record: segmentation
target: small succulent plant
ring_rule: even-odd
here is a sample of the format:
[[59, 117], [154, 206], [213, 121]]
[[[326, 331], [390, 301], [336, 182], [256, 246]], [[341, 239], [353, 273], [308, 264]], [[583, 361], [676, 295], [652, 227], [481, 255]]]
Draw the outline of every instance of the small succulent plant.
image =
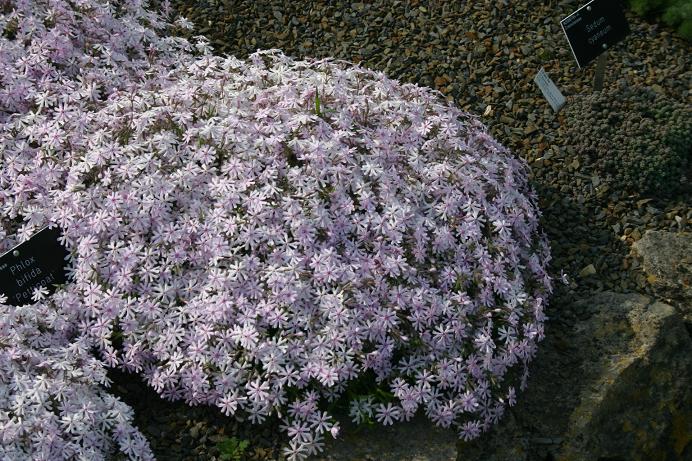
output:
[[561, 128], [565, 133], [565, 139], [573, 140], [571, 152], [587, 172], [600, 176], [611, 188], [643, 196], [670, 196], [683, 193], [689, 188], [692, 151], [692, 110], [682, 103], [667, 98], [649, 89], [635, 89], [624, 87], [614, 87], [589, 96], [578, 98], [566, 107], [564, 123]]

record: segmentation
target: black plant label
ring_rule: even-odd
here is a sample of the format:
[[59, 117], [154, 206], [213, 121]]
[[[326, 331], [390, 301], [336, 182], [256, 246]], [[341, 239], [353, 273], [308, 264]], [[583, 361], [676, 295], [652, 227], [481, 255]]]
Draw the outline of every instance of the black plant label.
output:
[[34, 235], [28, 240], [14, 247], [0, 257], [0, 292], [8, 298], [7, 304], [18, 306], [33, 303], [32, 296], [35, 289], [41, 287], [46, 287], [48, 294], [53, 294], [56, 285], [64, 284], [67, 280], [67, 261], [68, 253], [59, 240], [61, 233], [59, 228], [51, 228], [45, 227]]
[[592, 0], [572, 14], [561, 21], [562, 27], [579, 67], [584, 68], [606, 50], [611, 48], [631, 32], [619, 0]]

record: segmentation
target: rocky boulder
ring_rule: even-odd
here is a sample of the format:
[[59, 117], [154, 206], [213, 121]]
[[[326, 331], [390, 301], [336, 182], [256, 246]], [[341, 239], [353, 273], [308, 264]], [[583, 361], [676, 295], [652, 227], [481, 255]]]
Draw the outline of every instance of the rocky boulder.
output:
[[518, 396], [517, 403], [495, 430], [470, 443], [458, 442], [458, 461], [679, 461], [692, 459], [692, 343], [681, 317], [671, 306], [642, 295], [605, 292], [575, 302], [558, 321], [547, 322], [546, 337], [532, 365], [527, 391]]
[[661, 294], [661, 297], [672, 298], [679, 306], [687, 322], [692, 322], [692, 233], [686, 232], [676, 233], [665, 231], [648, 230], [642, 238], [633, 244], [633, 253], [642, 258], [642, 266], [656, 292]]

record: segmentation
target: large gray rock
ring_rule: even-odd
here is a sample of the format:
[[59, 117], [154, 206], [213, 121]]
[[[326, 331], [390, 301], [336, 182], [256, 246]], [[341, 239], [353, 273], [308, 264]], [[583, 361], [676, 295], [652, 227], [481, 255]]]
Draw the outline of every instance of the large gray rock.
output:
[[692, 457], [692, 342], [680, 316], [672, 307], [642, 295], [605, 292], [574, 303], [570, 311], [575, 313], [575, 318], [546, 324], [546, 336], [532, 365], [527, 390], [517, 397], [518, 402], [495, 429], [473, 442], [459, 442], [458, 461], [689, 461]]
[[454, 431], [437, 427], [423, 415], [419, 414], [410, 421], [384, 427], [379, 424], [371, 428], [365, 428], [357, 429], [353, 424], [346, 424], [343, 428], [342, 433], [337, 440], [326, 443], [326, 451], [316, 460], [325, 461], [430, 461], [456, 461], [456, 446], [457, 438]]
[[687, 232], [681, 233], [662, 231], [648, 230], [642, 238], [633, 244], [633, 252], [642, 258], [642, 266], [654, 288], [664, 297], [672, 297], [679, 301], [679, 306], [683, 315], [687, 321], [692, 321], [692, 233]]

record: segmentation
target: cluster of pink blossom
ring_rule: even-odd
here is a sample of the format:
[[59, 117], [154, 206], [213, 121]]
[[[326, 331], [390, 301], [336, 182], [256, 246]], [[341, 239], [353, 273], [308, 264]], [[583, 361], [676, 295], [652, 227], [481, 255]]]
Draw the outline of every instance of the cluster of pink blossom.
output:
[[[199, 43], [200, 56], [193, 56], [180, 39], [162, 39], [143, 29], [128, 32], [109, 16], [110, 35], [93, 30], [79, 32], [96, 40], [112, 40], [112, 30], [121, 30], [120, 42], [99, 49], [102, 56], [80, 64], [98, 75], [80, 84], [66, 71], [70, 45], [56, 40], [44, 56], [47, 67], [13, 50], [19, 39], [1, 41], [0, 64], [7, 68], [8, 90], [0, 93], [2, 165], [0, 180], [0, 251], [47, 225], [59, 225], [70, 253], [72, 281], [50, 297], [37, 293], [36, 304], [21, 309], [56, 310], [74, 336], [47, 335], [45, 344], [89, 344], [104, 364], [140, 373], [165, 398], [216, 406], [227, 415], [246, 416], [256, 424], [278, 414], [291, 441], [285, 452], [291, 461], [321, 450], [325, 433], [338, 434], [339, 427], [324, 405], [342, 395], [350, 383], [368, 372], [395, 397], [386, 403], [365, 397], [352, 402], [351, 414], [356, 422], [370, 416], [385, 425], [411, 418], [420, 409], [439, 426], [453, 427], [468, 441], [490, 428], [515, 401], [517, 383], [524, 388], [537, 342], [543, 338], [544, 308], [553, 286], [545, 267], [550, 259], [548, 240], [538, 225], [537, 200], [527, 181], [528, 166], [492, 139], [478, 119], [455, 108], [431, 90], [389, 79], [383, 74], [331, 59], [296, 61], [275, 50], [257, 52], [247, 61], [210, 55], [203, 41]], [[146, 38], [167, 52], [136, 62], [131, 55]], [[50, 0], [54, 22], [75, 13], [71, 2]], [[141, 9], [140, 2], [127, 2], [139, 16], [154, 24], [161, 19]], [[109, 97], [88, 99], [98, 84]], [[83, 0], [77, 8], [96, 8], [96, 0]], [[22, 73], [35, 77], [22, 87]], [[317, 90], [323, 111], [316, 111]]]
[[[111, 3], [93, 0], [0, 0], [0, 61], [3, 71], [0, 77], [0, 123], [6, 123], [12, 113], [23, 116], [33, 111], [38, 118], [26, 121], [40, 124], [47, 115], [51, 121], [62, 127], [71, 116], [81, 117], [80, 111], [92, 111], [112, 94], [148, 86], [148, 81], [158, 85], [166, 81], [167, 73], [176, 63], [187, 62], [194, 57], [195, 47], [182, 38], [159, 36], [156, 31], [174, 27], [157, 14], [146, 10], [146, 1], [130, 0]], [[176, 22], [175, 27], [191, 28], [190, 22], [182, 18]], [[203, 37], [199, 37], [196, 50], [207, 51]]]
[[88, 341], [75, 335], [71, 324], [59, 310], [61, 296], [57, 295], [52, 304], [40, 302], [19, 307], [5, 305], [6, 299], [0, 298], [0, 460], [17, 460], [52, 461], [62, 459], [103, 460], [116, 449], [133, 459], [154, 460], [146, 438], [131, 424], [133, 413], [131, 408], [105, 391], [109, 384], [103, 363], [93, 356]]

